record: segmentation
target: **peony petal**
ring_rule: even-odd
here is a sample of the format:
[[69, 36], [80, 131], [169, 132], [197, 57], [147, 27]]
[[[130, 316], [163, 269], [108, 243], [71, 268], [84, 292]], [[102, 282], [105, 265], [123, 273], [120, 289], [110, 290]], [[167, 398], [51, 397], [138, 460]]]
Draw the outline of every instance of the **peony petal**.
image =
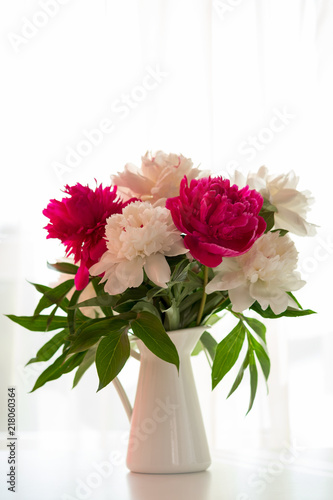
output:
[[294, 272], [288, 276], [284, 276], [282, 280], [283, 286], [283, 290], [289, 292], [296, 291], [302, 288], [306, 283], [307, 282], [301, 279], [301, 274], [298, 272]]
[[111, 258], [110, 254], [107, 252], [105, 252], [99, 262], [90, 267], [90, 274], [93, 276], [98, 276], [100, 275], [110, 268], [114, 263]]
[[279, 314], [286, 310], [288, 306], [288, 297], [287, 293], [277, 288], [272, 287], [269, 283], [258, 280], [257, 282], [250, 285], [250, 292], [251, 296], [255, 298], [259, 303], [263, 309], [266, 309], [269, 305], [275, 314]]
[[221, 264], [222, 260], [222, 256], [217, 254], [211, 253], [206, 249], [204, 244], [203, 244], [197, 239], [187, 234], [184, 239], [185, 246], [189, 249], [193, 257], [197, 260], [202, 264], [209, 267], [213, 268]]
[[143, 261], [141, 257], [138, 257], [130, 261], [126, 260], [117, 264], [115, 267], [115, 274], [118, 280], [124, 284], [125, 288], [138, 287], [142, 282], [144, 277], [143, 274]]
[[294, 189], [283, 189], [275, 194], [272, 199], [273, 205], [280, 207], [280, 205], [293, 211], [297, 211], [300, 215], [305, 216], [308, 210], [308, 198], [303, 193], [298, 191]]
[[220, 265], [215, 268], [215, 274], [216, 274], [221, 271], [221, 272], [225, 273], [230, 272], [238, 272], [241, 268], [239, 263], [239, 259], [226, 257]]
[[256, 300], [250, 295], [249, 291], [249, 287], [247, 283], [242, 285], [229, 291], [228, 292], [230, 300], [232, 304], [232, 310], [236, 312], [241, 312], [249, 308]]
[[106, 281], [104, 288], [105, 292], [109, 293], [111, 295], [115, 295], [123, 293], [127, 288], [127, 286], [117, 278], [116, 274], [114, 273], [112, 277]]
[[100, 239], [94, 246], [90, 248], [89, 253], [90, 260], [95, 262], [99, 260], [106, 251], [107, 249], [106, 242], [104, 239]]
[[276, 315], [280, 314], [286, 310], [288, 306], [289, 301], [288, 298], [289, 297], [286, 293], [282, 292], [274, 298], [270, 300], [270, 306], [272, 310]]
[[152, 281], [157, 285], [161, 287], [166, 288], [166, 283], [170, 281], [171, 272], [168, 264], [163, 254], [157, 253], [146, 258], [146, 262], [144, 268], [147, 274], [148, 278]]
[[246, 281], [244, 275], [242, 271], [226, 273], [219, 273], [207, 284], [206, 289], [206, 293], [209, 294], [215, 291], [220, 290], [218, 291], [229, 290], [239, 287]]
[[145, 193], [150, 191], [154, 184], [153, 182], [142, 176], [138, 168], [132, 164], [125, 164], [124, 171], [112, 176], [111, 176], [113, 184], [118, 186], [127, 188], [131, 191], [132, 195]]
[[75, 281], [75, 286], [77, 290], [82, 290], [88, 285], [89, 281], [89, 273], [88, 269], [85, 264], [81, 264], [75, 276], [74, 283]]
[[164, 251], [164, 255], [169, 256], [175, 256], [187, 253], [190, 251], [185, 247], [184, 242], [184, 241], [182, 238], [174, 242], [168, 251]]
[[243, 173], [237, 170], [235, 170], [233, 176], [231, 180], [231, 185], [235, 184], [240, 188], [242, 188], [246, 186], [246, 179]]
[[279, 211], [275, 215], [275, 229], [284, 229], [289, 231], [297, 235], [302, 236], [314, 236], [316, 233], [316, 226], [307, 222], [306, 220], [297, 213], [287, 209], [283, 207], [279, 207]]
[[[161, 151], [157, 151], [152, 159], [152, 155], [148, 152], [142, 157], [142, 162], [141, 169], [143, 176], [151, 180], [154, 184], [158, 181], [159, 177], [163, 171], [164, 167], [166, 164], [166, 160], [168, 156], [167, 154]], [[175, 156], [176, 165], [178, 163], [178, 159], [176, 155], [170, 154], [170, 157]]]

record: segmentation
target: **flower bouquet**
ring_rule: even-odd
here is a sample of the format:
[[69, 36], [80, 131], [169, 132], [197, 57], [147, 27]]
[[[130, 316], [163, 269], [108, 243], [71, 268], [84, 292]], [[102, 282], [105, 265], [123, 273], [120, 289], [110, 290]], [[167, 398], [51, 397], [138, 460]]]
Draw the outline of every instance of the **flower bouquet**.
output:
[[[58, 262], [49, 266], [69, 277], [53, 288], [38, 284], [33, 285], [42, 296], [31, 318], [9, 315], [10, 319], [32, 331], [57, 332], [28, 363], [46, 362], [61, 352], [38, 378], [32, 391], [75, 369], [74, 386], [79, 382], [87, 369], [95, 363], [99, 380], [98, 391], [113, 381], [119, 386], [118, 375], [131, 355], [138, 358], [148, 351], [162, 366], [172, 370], [176, 377], [182, 368], [183, 359], [177, 347], [177, 333], [184, 331], [187, 337], [199, 335], [190, 352], [195, 355], [204, 350], [212, 372], [212, 388], [216, 387], [235, 364], [240, 354], [245, 353], [229, 395], [237, 389], [247, 369], [250, 375], [250, 411], [256, 394], [259, 365], [266, 380], [269, 376], [270, 361], [266, 343], [266, 328], [257, 318], [297, 317], [314, 313], [302, 308], [293, 293], [305, 284], [297, 270], [297, 250], [288, 233], [304, 236], [313, 235], [316, 227], [305, 220], [311, 199], [309, 193], [296, 190], [298, 179], [293, 172], [278, 176], [270, 175], [265, 167], [245, 178], [237, 171], [233, 180], [211, 176], [193, 167], [191, 160], [184, 157], [159, 151], [153, 156], [147, 153], [142, 159], [141, 169], [127, 163], [122, 173], [112, 176], [112, 187], [65, 186], [65, 196], [61, 201], [51, 200], [43, 213], [48, 219], [47, 238], [58, 238], [66, 248], [66, 256], [74, 258], [74, 263]], [[236, 326], [218, 343], [209, 330], [226, 312], [236, 318]], [[155, 368], [149, 374], [156, 377]]]

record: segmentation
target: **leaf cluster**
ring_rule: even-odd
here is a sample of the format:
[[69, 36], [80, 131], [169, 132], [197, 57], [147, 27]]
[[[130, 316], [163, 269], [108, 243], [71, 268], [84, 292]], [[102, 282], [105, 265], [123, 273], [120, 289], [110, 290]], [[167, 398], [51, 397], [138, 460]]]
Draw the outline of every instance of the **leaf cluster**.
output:
[[[52, 288], [38, 284], [32, 284], [42, 295], [32, 316], [21, 316], [7, 315], [11, 320], [33, 332], [56, 332], [27, 364], [39, 362], [48, 362], [58, 355], [39, 376], [32, 390], [33, 391], [69, 372], [76, 370], [73, 383], [74, 388], [89, 368], [95, 363], [99, 380], [98, 391], [108, 385], [119, 374], [131, 354], [131, 343], [140, 340], [159, 358], [174, 365], [179, 371], [179, 358], [177, 350], [166, 331], [193, 327], [199, 324], [207, 326], [192, 354], [197, 355], [203, 350], [212, 369], [212, 388], [214, 389], [236, 363], [241, 353], [245, 354], [228, 397], [237, 389], [247, 370], [250, 378], [250, 400], [248, 412], [252, 407], [258, 385], [258, 366], [267, 382], [270, 370], [270, 362], [266, 341], [266, 328], [260, 321], [232, 311], [227, 292], [217, 291], [206, 297], [204, 293], [204, 268], [195, 261], [189, 261], [186, 256], [167, 258], [171, 269], [171, 278], [167, 288], [158, 287], [146, 277], [138, 288], [127, 289], [124, 293], [112, 296], [106, 293], [99, 277], [90, 277], [96, 295], [88, 300], [80, 300], [82, 291], [75, 290], [73, 277]], [[227, 311], [238, 318], [238, 323], [219, 344], [209, 332], [209, 327], [221, 319]], [[312, 310], [303, 310], [294, 296], [289, 294], [299, 309], [289, 307], [281, 314], [275, 315], [269, 307], [264, 311], [256, 301], [250, 309], [264, 318], [294, 317], [313, 314]], [[59, 272], [69, 275], [75, 275], [78, 268], [74, 264], [58, 263], [49, 266]], [[95, 318], [84, 315], [85, 307], [93, 307], [96, 311]], [[208, 268], [208, 279], [213, 279], [213, 271]], [[266, 203], [265, 210], [269, 212], [270, 208]]]

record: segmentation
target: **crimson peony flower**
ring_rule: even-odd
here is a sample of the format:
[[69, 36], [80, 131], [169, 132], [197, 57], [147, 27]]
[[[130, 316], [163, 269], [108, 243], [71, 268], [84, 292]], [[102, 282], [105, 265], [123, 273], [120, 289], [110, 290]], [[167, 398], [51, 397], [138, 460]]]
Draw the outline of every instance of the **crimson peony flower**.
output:
[[67, 256], [73, 255], [75, 264], [80, 261], [79, 269], [75, 277], [75, 285], [78, 290], [82, 290], [89, 283], [89, 268], [96, 263], [107, 249], [104, 238], [106, 219], [112, 215], [121, 213], [123, 208], [134, 199], [124, 203], [117, 196], [117, 187], [107, 187], [103, 189], [102, 184], [94, 190], [78, 183], [74, 186], [65, 186], [65, 192], [69, 197], [64, 198], [60, 201], [53, 199], [43, 211], [44, 215], [50, 219], [50, 223], [45, 228], [48, 232], [47, 238], [58, 238], [65, 245]]
[[257, 239], [262, 235], [266, 227], [264, 219], [258, 215], [263, 203], [263, 198], [256, 190], [250, 190], [248, 186], [241, 189], [236, 185], [230, 186], [230, 181], [219, 177], [213, 178], [209, 177], [191, 181], [189, 186], [185, 175], [180, 184], [180, 196], [167, 199], [166, 206], [171, 212], [173, 220], [177, 228], [185, 234], [184, 242], [194, 258], [204, 265], [211, 267], [215, 267], [221, 263], [223, 257], [234, 257], [242, 254], [249, 250]]

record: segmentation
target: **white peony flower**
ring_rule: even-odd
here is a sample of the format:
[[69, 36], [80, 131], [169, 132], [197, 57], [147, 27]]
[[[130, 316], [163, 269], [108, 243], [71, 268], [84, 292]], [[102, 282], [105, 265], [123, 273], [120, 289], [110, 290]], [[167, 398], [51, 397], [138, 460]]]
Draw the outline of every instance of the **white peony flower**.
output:
[[307, 222], [306, 219], [307, 213], [313, 200], [309, 191], [303, 191], [301, 192], [296, 189], [299, 179], [292, 170], [287, 174], [282, 174], [277, 176], [269, 175], [266, 167], [262, 166], [257, 173], [249, 173], [246, 180], [241, 173], [236, 171], [233, 179], [236, 184], [241, 187], [248, 184], [250, 188], [256, 190], [273, 205], [278, 209], [274, 217], [275, 223], [274, 228], [287, 230], [299, 236], [312, 236], [316, 234], [316, 226]]
[[300, 279], [300, 275], [296, 270], [298, 253], [294, 244], [287, 234], [281, 238], [278, 232], [269, 232], [259, 238], [248, 252], [235, 258], [224, 258], [222, 263], [216, 269], [216, 275], [206, 288], [207, 293], [211, 293], [217, 290], [227, 290], [232, 304], [232, 309], [236, 312], [241, 312], [250, 307], [257, 300], [264, 311], [269, 305], [275, 314], [280, 314], [290, 305], [297, 308], [295, 303], [286, 292], [298, 290], [306, 283]]
[[107, 219], [106, 229], [107, 249], [98, 263], [90, 267], [90, 274], [97, 275], [105, 273], [101, 282], [106, 282], [105, 291], [112, 295], [124, 292], [128, 287], [137, 287], [143, 282], [143, 267], [149, 279], [159, 286], [166, 288], [166, 284], [170, 279], [170, 268], [165, 256], [175, 256], [188, 252], [184, 245], [181, 234], [174, 225], [169, 210], [163, 207], [154, 207], [148, 202], [136, 201], [126, 206], [121, 214], [115, 214]]
[[147, 152], [142, 158], [141, 170], [132, 164], [125, 164], [124, 171], [112, 176], [112, 183], [118, 187], [118, 192], [128, 197], [136, 197], [152, 203], [160, 202], [158, 203], [164, 206], [166, 198], [178, 196], [180, 183], [185, 174], [189, 180], [195, 179], [201, 172], [198, 168], [193, 168], [193, 162], [181, 155], [171, 154], [167, 154], [161, 151], [159, 151], [153, 156]]

